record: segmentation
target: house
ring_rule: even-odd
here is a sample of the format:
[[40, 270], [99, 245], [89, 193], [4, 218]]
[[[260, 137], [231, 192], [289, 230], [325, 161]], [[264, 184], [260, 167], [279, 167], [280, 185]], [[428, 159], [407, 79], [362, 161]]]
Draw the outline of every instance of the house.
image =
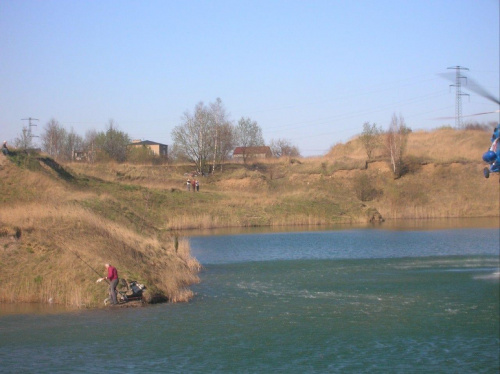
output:
[[88, 159], [88, 152], [79, 150], [75, 150], [73, 153], [73, 160], [76, 161], [87, 161]]
[[242, 160], [244, 161], [250, 158], [254, 158], [263, 159], [272, 157], [272, 153], [270, 147], [266, 146], [257, 146], [253, 147], [236, 147], [233, 153], [233, 160]]
[[167, 158], [168, 152], [168, 145], [163, 144], [147, 140], [142, 141], [140, 140], [133, 140], [133, 142], [128, 146], [132, 148], [135, 147], [146, 147], [150, 149], [154, 155], [162, 157]]

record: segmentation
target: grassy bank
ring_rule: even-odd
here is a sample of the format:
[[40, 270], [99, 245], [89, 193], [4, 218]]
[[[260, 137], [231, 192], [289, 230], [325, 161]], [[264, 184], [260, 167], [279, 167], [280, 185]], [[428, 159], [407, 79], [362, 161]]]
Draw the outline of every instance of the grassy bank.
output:
[[188, 192], [185, 187], [186, 178], [194, 171], [192, 165], [73, 164], [61, 165], [44, 156], [30, 157], [20, 154], [6, 158], [0, 154], [0, 267], [0, 302], [52, 302], [83, 307], [99, 306], [106, 294], [105, 284], [95, 285], [96, 275], [92, 268], [104, 273], [103, 263], [109, 262], [118, 267], [121, 277], [147, 284], [150, 299], [177, 301], [188, 300], [192, 295], [188, 286], [198, 281], [199, 264], [190, 256], [189, 245], [180, 233], [187, 229], [262, 226], [303, 225], [319, 225], [387, 219], [418, 219], [452, 217], [489, 217], [499, 215], [499, 190], [498, 175], [483, 179], [481, 155], [489, 146], [489, 134], [482, 131], [443, 130], [410, 134], [405, 161], [406, 171], [402, 177], [395, 179], [382, 150], [376, 151], [372, 159], [367, 160], [363, 147], [357, 139], [335, 146], [326, 157], [252, 162], [245, 164], [225, 164], [222, 172], [200, 178], [200, 192]]
[[395, 179], [382, 148], [375, 152], [373, 159], [367, 160], [365, 151], [357, 139], [335, 146], [327, 156], [313, 159], [261, 161], [244, 164], [226, 164], [223, 171], [207, 177], [200, 177], [201, 189], [199, 193], [186, 192], [185, 181], [193, 169], [191, 165], [155, 166], [120, 164], [96, 165], [71, 164], [70, 168], [77, 174], [88, 175], [114, 183], [126, 184], [143, 192], [137, 196], [145, 206], [154, 206], [155, 217], [151, 217], [160, 230], [178, 230], [195, 228], [329, 224], [343, 222], [363, 222], [376, 217], [378, 212], [384, 219], [418, 219], [452, 217], [475, 217], [498, 216], [499, 207], [498, 200], [499, 193], [498, 174], [487, 180], [482, 176], [483, 163], [480, 156], [488, 148], [490, 134], [483, 131], [457, 131], [450, 128], [431, 132], [419, 132], [410, 134], [405, 160], [407, 171], [401, 178]]
[[[3, 160], [0, 169], [1, 184], [0, 239], [0, 285], [0, 302], [50, 302], [80, 307], [93, 307], [101, 305], [107, 293], [105, 284], [95, 284], [99, 273], [105, 275], [104, 263], [110, 262], [117, 267], [121, 278], [139, 281], [147, 286], [146, 297], [151, 301], [186, 301], [193, 295], [188, 286], [198, 281], [199, 264], [190, 255], [188, 242], [173, 232], [160, 232], [147, 218], [146, 207], [142, 210], [136, 208], [137, 189], [114, 183], [109, 183], [95, 179], [75, 176], [55, 163], [49, 165], [41, 159], [18, 155]], [[22, 160], [22, 167], [15, 165]]]

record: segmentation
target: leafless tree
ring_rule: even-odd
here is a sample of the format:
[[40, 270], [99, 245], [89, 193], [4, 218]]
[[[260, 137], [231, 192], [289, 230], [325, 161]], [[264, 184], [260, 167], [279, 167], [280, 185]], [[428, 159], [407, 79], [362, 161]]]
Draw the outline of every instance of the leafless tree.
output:
[[212, 151], [212, 171], [214, 173], [217, 163], [219, 163], [222, 171], [222, 164], [227, 158], [234, 146], [233, 141], [233, 127], [221, 99], [217, 98], [215, 102], [210, 104], [209, 107], [211, 122], [211, 131], [213, 136]]
[[63, 151], [64, 156], [63, 156], [65, 160], [70, 161], [74, 161], [75, 155], [75, 151], [83, 148], [83, 138], [79, 135], [75, 133], [73, 129], [71, 129], [71, 131], [67, 134], [64, 145], [64, 153]]
[[23, 126], [21, 134], [14, 140], [14, 144], [16, 148], [24, 149], [28, 149], [32, 147], [32, 138], [30, 128], [27, 126]]
[[239, 121], [235, 131], [236, 142], [238, 146], [243, 147], [243, 159], [245, 163], [247, 161], [248, 155], [244, 150], [248, 147], [262, 146], [265, 145], [262, 133], [262, 130], [256, 121], [252, 121], [249, 117], [246, 118], [242, 117]]
[[198, 172], [204, 172], [209, 158], [211, 148], [210, 144], [213, 140], [211, 129], [211, 120], [208, 108], [200, 101], [195, 107], [193, 115], [187, 110], [181, 119], [181, 124], [175, 127], [172, 131], [172, 137], [179, 152], [187, 156], [189, 160], [195, 163]]
[[225, 161], [229, 158], [229, 156], [234, 149], [234, 126], [230, 122], [226, 122], [221, 126], [219, 127], [218, 134], [219, 143], [218, 152], [218, 160], [220, 164], [220, 168], [222, 172], [222, 166]]
[[96, 131], [94, 130], [90, 130], [86, 132], [85, 139], [83, 143], [81, 151], [85, 151], [88, 162], [93, 163], [96, 161], [96, 157], [97, 147], [96, 142], [97, 136], [98, 136]]
[[215, 102], [211, 103], [207, 106], [202, 102], [198, 103], [195, 107], [193, 113], [186, 111], [181, 119], [181, 123], [172, 130], [172, 138], [174, 142], [173, 146], [179, 159], [186, 158], [195, 164], [198, 172], [205, 172], [210, 163], [213, 172], [218, 164], [222, 165], [223, 161], [227, 158], [234, 146], [234, 129], [228, 114], [220, 98], [216, 98]]
[[62, 156], [66, 139], [67, 133], [66, 131], [60, 124], [56, 119], [52, 118], [47, 123], [44, 128], [44, 132], [41, 137], [43, 151], [50, 155], [52, 157], [56, 159], [60, 158]]
[[381, 146], [380, 134], [382, 133], [382, 130], [378, 128], [375, 123], [371, 124], [369, 122], [365, 122], [363, 126], [363, 131], [360, 137], [360, 140], [364, 147], [369, 160], [371, 159], [375, 150]]
[[271, 151], [274, 157], [278, 158], [285, 157], [300, 157], [300, 153], [297, 147], [293, 145], [289, 139], [279, 139], [275, 139], [271, 140], [270, 145]]
[[386, 145], [393, 171], [397, 178], [402, 175], [404, 166], [403, 159], [404, 153], [406, 149], [408, 135], [411, 130], [406, 126], [405, 121], [402, 115], [398, 117], [394, 114], [393, 114], [386, 137]]

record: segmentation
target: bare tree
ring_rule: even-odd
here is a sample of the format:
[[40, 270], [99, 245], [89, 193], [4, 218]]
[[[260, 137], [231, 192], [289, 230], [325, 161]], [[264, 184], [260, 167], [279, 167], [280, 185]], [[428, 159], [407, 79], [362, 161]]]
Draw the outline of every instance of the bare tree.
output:
[[212, 148], [213, 159], [212, 166], [212, 174], [215, 170], [216, 164], [219, 163], [222, 171], [222, 164], [228, 156], [233, 147], [233, 127], [229, 119], [229, 116], [226, 111], [221, 99], [217, 98], [215, 102], [210, 104], [210, 108], [211, 128], [213, 137]]
[[21, 134], [14, 140], [14, 144], [16, 148], [27, 149], [31, 148], [32, 146], [32, 138], [30, 128], [26, 126], [23, 126]]
[[63, 155], [64, 153], [64, 159], [68, 161], [73, 161], [75, 157], [75, 151], [81, 149], [83, 146], [83, 138], [79, 135], [74, 132], [74, 129], [70, 129], [72, 130], [67, 134], [65, 141]]
[[191, 159], [185, 154], [184, 149], [180, 147], [178, 143], [174, 143], [170, 149], [169, 150], [169, 160], [173, 162], [179, 162], [184, 163], [191, 162]]
[[270, 143], [270, 147], [274, 157], [278, 158], [283, 157], [300, 157], [300, 153], [297, 147], [291, 144], [291, 141], [287, 139], [273, 139]]
[[195, 106], [193, 115], [186, 111], [181, 119], [182, 123], [172, 130], [172, 136], [175, 145], [179, 153], [184, 155], [191, 161], [195, 163], [198, 172], [204, 172], [210, 153], [210, 144], [213, 140], [211, 129], [211, 120], [208, 108], [201, 102]]
[[42, 149], [48, 154], [55, 159], [69, 161], [74, 159], [75, 150], [82, 148], [83, 141], [82, 137], [75, 133], [73, 129], [68, 133], [56, 119], [52, 118], [46, 125], [44, 130], [45, 130], [41, 137], [42, 145]]
[[234, 145], [234, 129], [228, 114], [220, 98], [216, 98], [215, 102], [211, 103], [207, 106], [202, 102], [198, 103], [195, 107], [193, 113], [186, 111], [181, 119], [181, 124], [175, 127], [172, 131], [172, 138], [174, 141], [175, 154], [177, 159], [186, 159], [195, 163], [198, 172], [205, 172], [211, 162], [212, 173], [218, 164], [222, 164], [232, 150]]
[[386, 137], [386, 144], [388, 153], [390, 158], [390, 162], [394, 173], [398, 178], [403, 174], [403, 158], [406, 148], [408, 135], [411, 130], [406, 125], [402, 115], [398, 117], [394, 114], [393, 114]]
[[262, 133], [262, 130], [259, 126], [256, 121], [252, 121], [250, 118], [246, 118], [242, 117], [239, 121], [235, 131], [236, 131], [236, 143], [241, 147], [243, 147], [243, 159], [246, 163], [249, 154], [244, 151], [248, 147], [262, 146], [265, 145]]
[[382, 130], [378, 128], [375, 123], [371, 124], [368, 122], [363, 123], [363, 131], [360, 137], [360, 140], [364, 147], [369, 160], [371, 159], [375, 150], [381, 146], [380, 135], [382, 132]]
[[52, 118], [47, 123], [44, 128], [44, 132], [41, 137], [43, 151], [55, 159], [59, 159], [62, 158], [66, 141], [67, 135], [66, 131], [56, 119]]
[[98, 135], [96, 131], [94, 130], [90, 130], [86, 132], [85, 139], [82, 146], [82, 151], [86, 151], [87, 157], [88, 162], [93, 163], [96, 161], [97, 146], [96, 141]]
[[218, 134], [219, 143], [218, 150], [218, 160], [220, 164], [220, 169], [222, 172], [222, 167], [223, 163], [227, 160], [229, 156], [234, 149], [234, 126], [230, 122], [226, 122], [221, 126], [219, 127]]

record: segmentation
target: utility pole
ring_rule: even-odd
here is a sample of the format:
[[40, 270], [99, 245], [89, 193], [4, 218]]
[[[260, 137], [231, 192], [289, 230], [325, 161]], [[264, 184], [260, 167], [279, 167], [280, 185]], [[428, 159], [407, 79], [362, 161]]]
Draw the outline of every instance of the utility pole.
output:
[[462, 109], [461, 96], [470, 96], [469, 94], [465, 94], [461, 92], [461, 83], [463, 78], [467, 83], [467, 77], [462, 75], [461, 72], [463, 70], [468, 70], [470, 69], [460, 66], [455, 66], [453, 67], [448, 67], [448, 69], [452, 69], [456, 70], [455, 84], [449, 86], [451, 87], [455, 87], [456, 91], [456, 104], [455, 102], [456, 109], [455, 118], [456, 126], [459, 130], [462, 126]]
[[37, 125], [32, 123], [32, 121], [38, 121], [38, 119], [29, 117], [30, 118], [20, 119], [24, 121], [29, 121], [28, 130], [28, 136], [31, 138], [36, 137], [38, 136], [32, 135], [32, 127], [36, 127]]
[[32, 121], [38, 121], [38, 119], [30, 117], [29, 118], [21, 119], [23, 121], [29, 121], [27, 126], [23, 126], [22, 133], [22, 137], [20, 141], [20, 144], [21, 148], [28, 149], [32, 148], [32, 138], [37, 136], [32, 135], [32, 127], [37, 126], [36, 124], [32, 123]]

